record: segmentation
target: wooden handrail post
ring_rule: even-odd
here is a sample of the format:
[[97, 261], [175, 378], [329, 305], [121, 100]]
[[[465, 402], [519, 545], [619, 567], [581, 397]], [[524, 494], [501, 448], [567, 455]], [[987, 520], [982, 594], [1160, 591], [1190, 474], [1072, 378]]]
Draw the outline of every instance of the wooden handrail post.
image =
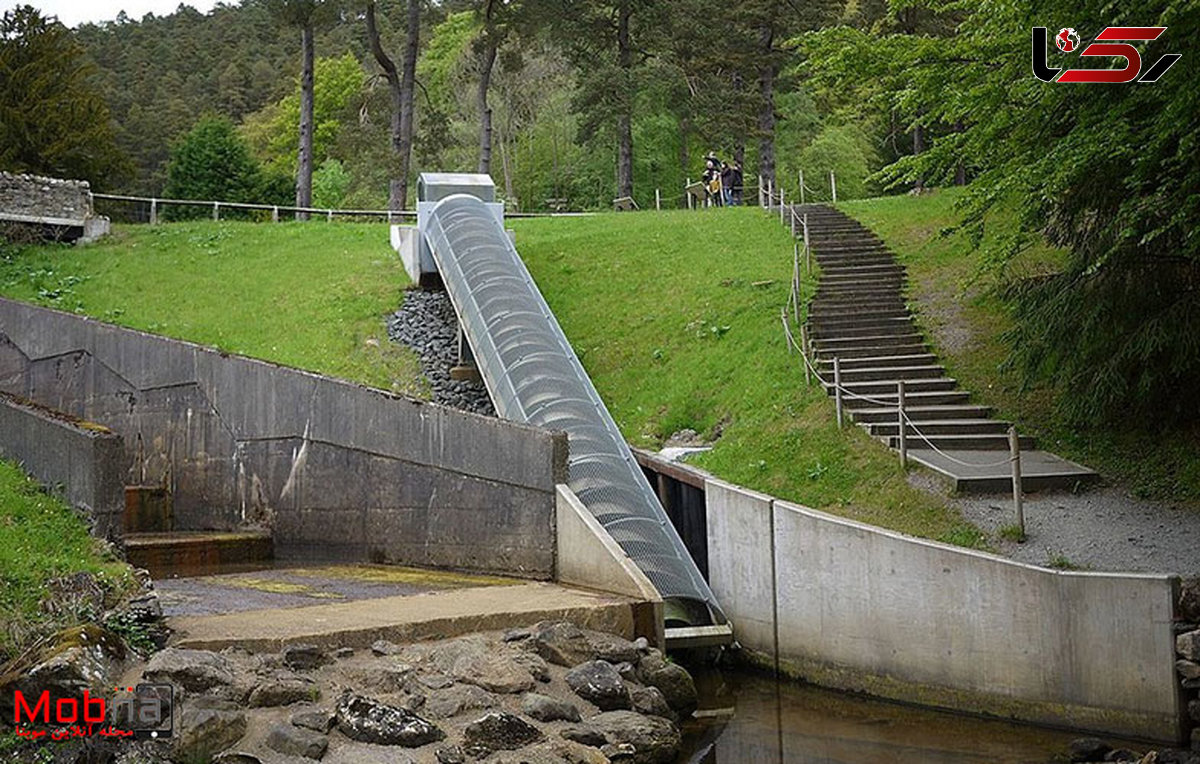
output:
[[1012, 477], [1013, 499], [1017, 523], [1022, 539], [1025, 535], [1025, 521], [1023, 507], [1022, 482], [1019, 438], [1015, 426], [1010, 426], [1008, 432], [1012, 469]]
[[899, 380], [897, 384], [898, 406], [899, 444], [900, 461], [902, 469], [907, 470], [908, 465], [907, 446], [907, 440], [905, 410], [905, 385], [904, 380]]
[[800, 351], [804, 368], [805, 380], [806, 386], [811, 385], [811, 374], [807, 360], [807, 334], [805, 326], [801, 324], [800, 328], [801, 336], [801, 343]]
[[837, 424], [839, 429], [843, 429], [843, 399], [841, 382], [840, 359], [835, 356], [833, 360], [835, 397]]

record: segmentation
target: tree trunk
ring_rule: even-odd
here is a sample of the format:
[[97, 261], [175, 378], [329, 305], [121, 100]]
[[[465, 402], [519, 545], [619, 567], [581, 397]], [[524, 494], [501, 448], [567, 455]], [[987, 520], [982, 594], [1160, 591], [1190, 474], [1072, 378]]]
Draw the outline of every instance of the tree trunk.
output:
[[406, 27], [406, 46], [403, 64], [403, 73], [401, 85], [399, 127], [399, 179], [392, 182], [392, 199], [398, 201], [401, 209], [407, 204], [407, 194], [413, 139], [413, 124], [415, 76], [419, 45], [420, 17], [420, 0], [408, 0]]
[[[302, 29], [302, 60], [298, 162], [296, 184], [296, 207], [311, 207], [312, 199], [313, 147], [314, 38], [313, 28], [311, 22], [304, 25]], [[295, 217], [299, 220], [308, 220], [308, 213], [297, 212]]]
[[774, 88], [775, 66], [773, 51], [774, 28], [769, 24], [760, 27], [758, 36], [759, 50], [762, 62], [759, 69], [759, 88], [761, 100], [758, 124], [759, 130], [759, 173], [765, 181], [775, 182], [775, 161], [774, 138], [775, 121], [773, 92]]
[[[373, 56], [383, 71], [388, 84], [391, 98], [391, 141], [393, 151], [399, 154], [401, 145], [401, 128], [400, 119], [402, 99], [401, 79], [394, 63], [382, 48], [375, 19], [375, 2], [370, 2], [366, 10], [366, 24], [368, 40]], [[404, 199], [398, 198], [399, 184], [393, 179], [390, 184], [389, 193], [389, 210], [403, 210]]]
[[619, 148], [617, 179], [618, 197], [633, 197], [633, 154], [632, 115], [634, 100], [634, 86], [632, 74], [632, 54], [630, 42], [630, 18], [632, 13], [630, 0], [623, 0], [618, 11], [617, 43], [618, 47], [618, 62], [622, 75], [623, 85], [617, 122], [617, 128]]
[[481, 67], [477, 98], [480, 115], [480, 129], [479, 142], [480, 150], [478, 172], [490, 175], [492, 147], [492, 112], [488, 104], [488, 90], [497, 52], [493, 34], [489, 31], [485, 31], [486, 38], [481, 55]]
[[[961, 150], [960, 157], [956, 163], [954, 184], [958, 186], [965, 186], [967, 182], [965, 165], [961, 157]], [[955, 123], [955, 131], [959, 133], [964, 132], [965, 128], [964, 123], [960, 120]]]
[[[919, 123], [914, 127], [913, 134], [913, 151], [914, 155], [920, 155], [924, 150], [924, 137], [923, 128]], [[915, 182], [915, 190], [919, 192], [924, 189], [924, 184], [923, 177], [918, 177]]]

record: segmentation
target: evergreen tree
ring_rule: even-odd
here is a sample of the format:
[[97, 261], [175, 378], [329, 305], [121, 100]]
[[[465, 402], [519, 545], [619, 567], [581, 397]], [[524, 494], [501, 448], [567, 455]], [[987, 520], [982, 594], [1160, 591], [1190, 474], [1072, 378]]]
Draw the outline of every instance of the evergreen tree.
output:
[[[198, 122], [172, 150], [164, 193], [167, 198], [241, 202], [287, 204], [287, 198], [278, 198], [278, 185], [263, 174], [233, 124], [225, 117], [207, 117]], [[208, 214], [205, 209], [171, 206], [166, 208], [170, 218], [200, 217]]]
[[98, 187], [110, 186], [125, 174], [129, 166], [117, 149], [107, 104], [88, 83], [96, 71], [68, 30], [54, 18], [45, 18], [28, 4], [5, 12], [0, 20], [0, 126], [0, 169], [88, 180]]

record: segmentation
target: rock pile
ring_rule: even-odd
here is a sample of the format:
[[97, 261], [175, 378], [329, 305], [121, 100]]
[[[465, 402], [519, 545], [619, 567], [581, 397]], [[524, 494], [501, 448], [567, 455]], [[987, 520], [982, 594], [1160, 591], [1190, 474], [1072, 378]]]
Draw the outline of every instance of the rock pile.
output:
[[409, 290], [405, 295], [402, 306], [387, 320], [389, 339], [414, 349], [420, 356], [424, 374], [432, 389], [432, 400], [437, 403], [488, 416], [495, 416], [495, 412], [486, 389], [482, 384], [450, 378], [450, 370], [458, 361], [458, 346], [457, 342], [458, 322], [448, 295], [444, 292]]
[[366, 650], [329, 650], [310, 645], [291, 645], [278, 654], [256, 655], [233, 649], [220, 652], [168, 648], [156, 654], [142, 672], [143, 679], [172, 683], [181, 707], [179, 733], [173, 741], [139, 746], [141, 762], [211, 760], [215, 762], [439, 762], [609, 762], [652, 764], [674, 762], [682, 742], [678, 723], [697, 707], [696, 689], [689, 674], [643, 640], [629, 641], [618, 636], [586, 630], [566, 622], [544, 622], [532, 627], [471, 635], [443, 641], [402, 645], [379, 640]]

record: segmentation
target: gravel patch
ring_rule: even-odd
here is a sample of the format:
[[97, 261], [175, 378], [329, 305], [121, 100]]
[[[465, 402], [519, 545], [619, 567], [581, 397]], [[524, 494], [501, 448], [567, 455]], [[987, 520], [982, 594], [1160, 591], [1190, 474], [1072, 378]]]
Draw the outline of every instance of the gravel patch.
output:
[[495, 410], [484, 385], [450, 378], [450, 369], [457, 363], [457, 338], [458, 322], [449, 298], [445, 292], [411, 290], [406, 292], [402, 305], [387, 321], [389, 339], [414, 349], [420, 357], [424, 375], [430, 384], [433, 402], [478, 414], [495, 417]]
[[1186, 576], [1200, 575], [1200, 510], [1175, 503], [1137, 499], [1116, 486], [1101, 486], [1081, 493], [1053, 492], [1026, 495], [1024, 503], [1027, 539], [1023, 544], [1000, 539], [998, 529], [1016, 523], [1011, 497], [997, 496], [955, 498], [950, 501], [962, 511], [964, 517], [989, 535], [993, 547], [1001, 554], [1022, 562], [1045, 565], [1056, 559], [1087, 570], [1104, 571], [1175, 573]]

